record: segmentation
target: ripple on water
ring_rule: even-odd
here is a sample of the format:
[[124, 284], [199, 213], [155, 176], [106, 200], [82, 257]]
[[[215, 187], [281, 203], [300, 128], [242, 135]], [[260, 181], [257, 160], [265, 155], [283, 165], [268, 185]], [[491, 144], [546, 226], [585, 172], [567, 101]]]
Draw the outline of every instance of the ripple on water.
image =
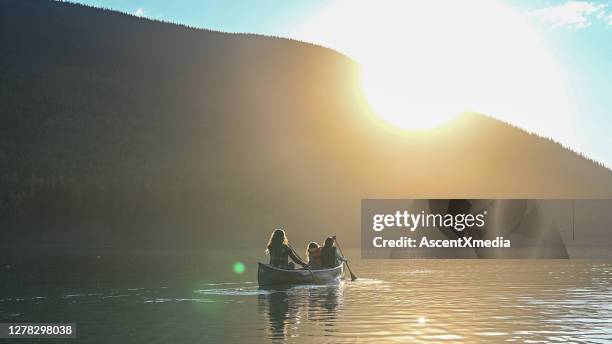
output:
[[[293, 342], [352, 342], [357, 341], [375, 343], [395, 341], [402, 342], [528, 342], [587, 342], [612, 343], [612, 263], [529, 261], [475, 261], [471, 260], [439, 261], [362, 261], [356, 260], [350, 264], [360, 277], [353, 282], [347, 280], [336, 285], [260, 289], [254, 281], [201, 283], [197, 287], [177, 288], [158, 287], [140, 288], [134, 282], [123, 288], [92, 291], [75, 290], [62, 294], [34, 293], [44, 299], [3, 298], [0, 314], [4, 319], [24, 319], [34, 314], [46, 314], [67, 319], [77, 313], [83, 322], [94, 323], [104, 317], [107, 325], [122, 322], [111, 331], [143, 343], [154, 336], [170, 343], [175, 336], [184, 338], [183, 342], [198, 342], [204, 338], [210, 342], [239, 341], [235, 338], [252, 338], [254, 342], [262, 342], [266, 339]], [[90, 333], [104, 339], [109, 333], [108, 327], [88, 328]], [[150, 323], [156, 326], [143, 328], [142, 323]], [[228, 324], [232, 324], [231, 334], [227, 330]]]
[[258, 289], [257, 287], [249, 287], [245, 288], [226, 288], [204, 289], [194, 290], [194, 293], [206, 295], [215, 295], [238, 296], [250, 296], [265, 295], [269, 294], [274, 291]]

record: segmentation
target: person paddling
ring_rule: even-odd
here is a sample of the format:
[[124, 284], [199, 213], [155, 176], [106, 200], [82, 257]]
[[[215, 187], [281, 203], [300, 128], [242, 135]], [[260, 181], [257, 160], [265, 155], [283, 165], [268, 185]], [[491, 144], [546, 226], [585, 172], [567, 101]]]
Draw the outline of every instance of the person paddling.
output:
[[336, 267], [342, 263], [347, 261], [348, 259], [342, 256], [338, 251], [334, 244], [334, 240], [332, 237], [328, 237], [325, 241], [323, 248], [321, 250], [321, 268], [332, 268]]
[[289, 245], [287, 236], [284, 230], [280, 229], [275, 229], [271, 235], [265, 252], [270, 255], [270, 260], [269, 264], [280, 269], [294, 269], [295, 267], [294, 263], [289, 261], [289, 256], [296, 263], [304, 267], [308, 267], [308, 264], [302, 261], [295, 253]]

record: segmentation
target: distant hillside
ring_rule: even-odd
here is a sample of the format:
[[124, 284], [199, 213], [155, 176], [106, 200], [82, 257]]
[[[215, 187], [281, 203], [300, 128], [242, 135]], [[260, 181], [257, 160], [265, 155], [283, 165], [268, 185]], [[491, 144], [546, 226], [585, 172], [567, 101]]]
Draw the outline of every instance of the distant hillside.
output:
[[332, 233], [344, 235], [346, 244], [358, 245], [360, 198], [473, 197], [510, 198], [595, 198], [612, 197], [612, 172], [552, 142], [483, 115], [467, 114], [430, 135], [412, 135], [388, 128], [366, 107], [358, 86], [358, 66], [348, 58], [329, 49], [285, 39], [197, 30], [73, 4], [36, 0], [6, 0], [0, 1], [0, 240], [4, 243], [38, 243], [46, 245], [145, 247], [202, 247], [223, 245], [222, 239], [240, 247], [263, 244], [272, 228], [283, 226], [298, 243]]

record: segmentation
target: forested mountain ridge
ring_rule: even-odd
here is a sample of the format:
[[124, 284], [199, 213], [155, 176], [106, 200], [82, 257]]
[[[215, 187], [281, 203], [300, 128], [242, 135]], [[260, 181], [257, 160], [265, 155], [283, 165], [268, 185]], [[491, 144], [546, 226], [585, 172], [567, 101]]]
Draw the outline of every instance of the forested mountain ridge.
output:
[[358, 65], [343, 55], [326, 48], [285, 39], [200, 30], [73, 4], [39, 0], [0, 1], [0, 212], [3, 244], [13, 242], [71, 246], [202, 247], [216, 245], [219, 239], [235, 240], [238, 247], [262, 240], [275, 227], [285, 227], [298, 241], [330, 234], [345, 234], [347, 243], [358, 244], [359, 199], [363, 198], [578, 197], [611, 197], [612, 175], [607, 169], [555, 143], [480, 114], [464, 114], [445, 127], [426, 135], [413, 135], [389, 128], [368, 109], [359, 89]]

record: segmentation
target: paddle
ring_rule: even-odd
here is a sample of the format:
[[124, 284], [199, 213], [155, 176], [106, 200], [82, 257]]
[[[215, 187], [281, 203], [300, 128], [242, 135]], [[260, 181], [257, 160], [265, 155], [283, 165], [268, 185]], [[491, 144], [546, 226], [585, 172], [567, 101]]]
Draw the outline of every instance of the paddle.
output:
[[[323, 283], [313, 272], [308, 266], [305, 266], [305, 267], [310, 273], [315, 284], [323, 284]], [[292, 248], [294, 247], [289, 246], [289, 248], [293, 251], [294, 255], [298, 258], [303, 262], [305, 261], [297, 254], [297, 252]]]
[[[353, 273], [351, 270], [347, 261], [345, 261], [346, 266], [350, 273], [351, 277], [351, 281], [353, 281], [357, 279], [357, 278]], [[339, 250], [341, 255], [344, 257], [344, 255], [338, 242], [335, 235], [332, 237], [336, 244]]]

